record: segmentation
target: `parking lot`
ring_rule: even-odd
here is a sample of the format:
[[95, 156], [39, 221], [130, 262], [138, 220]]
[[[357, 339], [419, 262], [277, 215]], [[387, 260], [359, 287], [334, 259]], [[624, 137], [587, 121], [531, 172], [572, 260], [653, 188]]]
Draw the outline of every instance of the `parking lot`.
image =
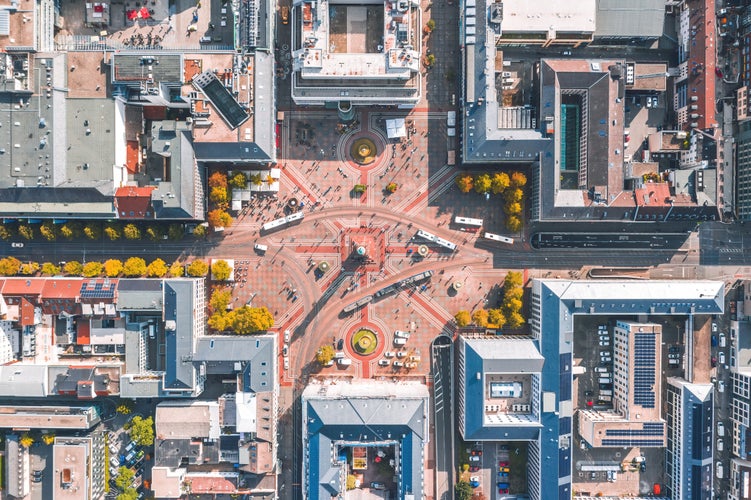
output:
[[527, 490], [527, 442], [507, 442], [477, 443], [473, 446], [467, 449], [468, 459], [470, 467], [468, 472], [461, 477], [461, 479], [468, 479], [477, 494], [484, 494], [486, 498], [503, 498], [507, 495], [511, 496], [524, 494]]

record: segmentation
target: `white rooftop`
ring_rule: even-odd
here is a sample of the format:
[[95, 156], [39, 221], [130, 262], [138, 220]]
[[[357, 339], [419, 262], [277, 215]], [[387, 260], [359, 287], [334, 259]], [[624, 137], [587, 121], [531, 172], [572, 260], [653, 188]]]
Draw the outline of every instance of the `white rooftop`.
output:
[[320, 382], [315, 380], [310, 382], [304, 392], [305, 399], [343, 399], [366, 398], [400, 398], [411, 399], [428, 397], [428, 391], [426, 386], [420, 382], [408, 381], [401, 381], [396, 383], [383, 381], [369, 380], [363, 382], [331, 381]]
[[503, 12], [503, 19], [501, 25], [502, 32], [558, 32], [574, 32], [591, 33], [595, 31], [596, 23], [596, 0], [580, 0], [573, 2], [563, 2], [559, 0], [540, 0], [536, 1], [522, 0], [502, 0]]
[[646, 281], [605, 280], [591, 281], [543, 280], [546, 286], [556, 291], [558, 296], [563, 300], [580, 300], [663, 301], [661, 302], [723, 300], [724, 283], [719, 281], [650, 280]]

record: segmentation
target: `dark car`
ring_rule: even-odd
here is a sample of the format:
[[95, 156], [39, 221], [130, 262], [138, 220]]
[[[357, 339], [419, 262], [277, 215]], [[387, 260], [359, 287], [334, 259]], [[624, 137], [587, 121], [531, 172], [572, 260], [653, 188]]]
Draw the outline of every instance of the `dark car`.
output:
[[645, 472], [646, 470], [646, 462], [642, 462], [640, 465], [640, 470], [641, 472]]
[[478, 472], [480, 470], [480, 466], [476, 465], [471, 465], [469, 469], [470, 472]]
[[711, 360], [711, 367], [716, 367], [717, 363], [717, 359], [716, 357], [712, 357]]
[[337, 350], [343, 350], [344, 345], [344, 341], [343, 339], [339, 339], [337, 343]]
[[712, 336], [711, 334], [711, 345], [712, 347], [716, 347], [718, 345], [718, 341], [717, 336], [713, 334]]
[[717, 77], [721, 78], [724, 76], [722, 71], [719, 67], [715, 67], [715, 73]]
[[474, 456], [482, 456], [482, 450], [474, 449], [471, 451], [471, 455]]

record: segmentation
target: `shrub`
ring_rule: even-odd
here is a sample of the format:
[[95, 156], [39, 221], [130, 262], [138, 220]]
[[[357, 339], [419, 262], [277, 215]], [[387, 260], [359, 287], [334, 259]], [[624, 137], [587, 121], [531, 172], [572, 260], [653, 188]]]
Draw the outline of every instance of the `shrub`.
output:
[[354, 193], [360, 194], [365, 193], [367, 189], [367, 185], [361, 184], [355, 184], [355, 186], [353, 188]]
[[394, 182], [390, 182], [386, 187], [386, 191], [390, 193], [394, 193], [398, 188], [398, 185]]
[[316, 354], [316, 358], [317, 362], [321, 365], [326, 365], [334, 359], [335, 352], [332, 346], [328, 344], [323, 344], [318, 350]]
[[228, 182], [229, 186], [236, 188], [243, 189], [247, 188], [248, 179], [243, 172], [236, 172], [231, 177]]

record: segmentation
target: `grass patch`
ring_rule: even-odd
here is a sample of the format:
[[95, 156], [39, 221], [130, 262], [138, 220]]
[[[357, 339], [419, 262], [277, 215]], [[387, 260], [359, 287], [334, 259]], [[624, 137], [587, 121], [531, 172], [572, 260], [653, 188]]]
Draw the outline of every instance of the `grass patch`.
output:
[[104, 452], [105, 458], [104, 456], [105, 466], [104, 476], [105, 481], [104, 488], [105, 493], [109, 493], [110, 489], [109, 480], [110, 482], [110, 478], [109, 465], [110, 467], [109, 458], [109, 435], [105, 433], [105, 443]]
[[5, 478], [4, 471], [5, 473], [4, 464], [4, 459], [5, 459], [4, 455], [0, 455], [0, 489], [5, 489]]

